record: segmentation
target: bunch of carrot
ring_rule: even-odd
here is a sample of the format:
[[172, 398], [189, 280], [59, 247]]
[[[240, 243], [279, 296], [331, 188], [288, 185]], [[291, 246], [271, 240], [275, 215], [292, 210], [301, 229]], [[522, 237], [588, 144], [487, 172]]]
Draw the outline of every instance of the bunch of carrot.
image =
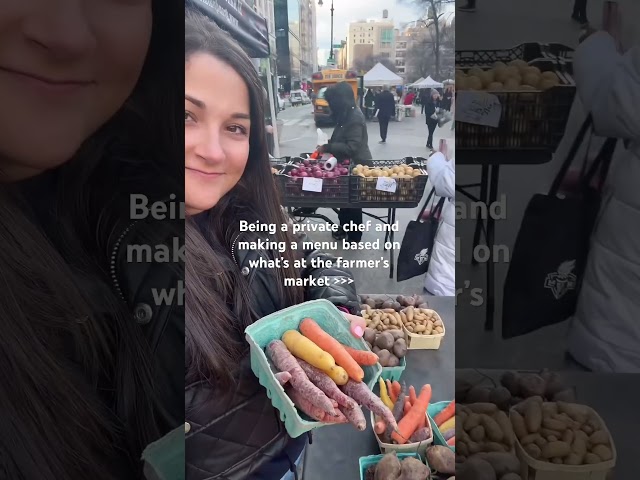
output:
[[366, 421], [360, 406], [362, 405], [386, 420], [393, 430], [398, 427], [391, 411], [363, 382], [364, 374], [362, 366], [373, 365], [378, 362], [378, 357], [370, 351], [362, 351], [343, 345], [321, 328], [313, 319], [306, 318], [301, 321], [299, 330], [289, 330], [282, 335], [281, 340], [274, 340], [266, 347], [266, 353], [278, 371], [276, 377], [296, 407], [314, 420], [329, 423], [351, 423], [360, 431], [366, 429]]
[[433, 418], [434, 422], [438, 427], [448, 445], [455, 446], [455, 400], [453, 400], [440, 412]]
[[431, 431], [427, 416], [427, 411], [432, 395], [432, 389], [430, 384], [424, 385], [418, 394], [412, 385], [407, 389], [405, 385], [398, 382], [384, 381], [380, 378], [380, 393], [381, 399], [387, 406], [391, 405], [394, 417], [397, 422], [398, 428], [394, 430], [389, 428], [388, 422], [383, 418], [375, 417], [374, 430], [383, 443], [389, 443], [404, 444], [424, 441], [431, 437]]

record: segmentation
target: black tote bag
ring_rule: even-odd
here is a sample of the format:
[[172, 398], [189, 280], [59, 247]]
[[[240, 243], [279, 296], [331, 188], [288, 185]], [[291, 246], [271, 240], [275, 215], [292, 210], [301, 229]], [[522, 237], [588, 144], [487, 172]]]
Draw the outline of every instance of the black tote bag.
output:
[[421, 217], [429, 204], [433, 205], [435, 198], [435, 187], [429, 194], [422, 209], [420, 211], [416, 221], [410, 221], [408, 225], [403, 239], [398, 257], [396, 278], [398, 282], [404, 281], [427, 272], [435, 239], [439, 224], [439, 212], [441, 214], [445, 199], [444, 196], [431, 211], [428, 217], [425, 221], [421, 221]]
[[[582, 168], [578, 194], [567, 198], [558, 198], [558, 191], [592, 122], [590, 116], [582, 127], [556, 177], [548, 194], [535, 194], [527, 206], [512, 254], [504, 288], [503, 303], [502, 338], [510, 338], [526, 334], [544, 327], [565, 321], [574, 314], [589, 250], [590, 238], [596, 222], [601, 202], [601, 193], [616, 146], [616, 139], [607, 139], [596, 158], [588, 169]], [[594, 179], [598, 180], [596, 188], [592, 184]]]

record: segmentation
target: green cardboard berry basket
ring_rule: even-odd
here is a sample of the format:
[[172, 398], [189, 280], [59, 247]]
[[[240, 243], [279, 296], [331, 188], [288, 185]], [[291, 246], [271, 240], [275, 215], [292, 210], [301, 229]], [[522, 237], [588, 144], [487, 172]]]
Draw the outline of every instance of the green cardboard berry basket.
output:
[[399, 381], [403, 373], [406, 368], [406, 357], [400, 358], [400, 364], [396, 367], [382, 367], [382, 371], [380, 377], [384, 380]]
[[[365, 478], [366, 471], [371, 465], [375, 465], [380, 462], [384, 455], [385, 454], [379, 454], [359, 458], [360, 472], [360, 480], [364, 480]], [[416, 458], [429, 467], [427, 461], [422, 458], [418, 453], [398, 453], [397, 456], [400, 461], [407, 457], [412, 457]]]
[[429, 405], [427, 410], [429, 417], [430, 422], [432, 427], [434, 439], [434, 444], [439, 445], [446, 446], [450, 448], [455, 452], [455, 446], [448, 445], [438, 427], [433, 419], [439, 413], [451, 403], [451, 401], [441, 401]]
[[[327, 300], [314, 300], [293, 306], [264, 317], [246, 328], [245, 332], [246, 338], [250, 346], [250, 357], [252, 370], [258, 378], [261, 385], [265, 387], [274, 407], [280, 412], [280, 417], [284, 424], [287, 431], [291, 437], [296, 438], [310, 430], [331, 424], [312, 420], [297, 410], [291, 400], [286, 394], [283, 387], [275, 377], [275, 372], [271, 368], [265, 352], [267, 346], [272, 340], [280, 339], [287, 330], [297, 330], [301, 321], [307, 317], [311, 318], [325, 331], [341, 343], [360, 350], [369, 350], [363, 338], [355, 338], [350, 331], [350, 324], [341, 311]], [[363, 366], [364, 376], [364, 381], [371, 390], [376, 385], [382, 369], [379, 363], [373, 366]]]

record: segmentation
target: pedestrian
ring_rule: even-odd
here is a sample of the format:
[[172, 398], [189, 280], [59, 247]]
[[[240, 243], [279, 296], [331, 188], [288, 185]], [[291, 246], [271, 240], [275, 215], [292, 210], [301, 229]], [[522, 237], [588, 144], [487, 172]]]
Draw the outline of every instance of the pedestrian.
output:
[[[640, 9], [638, 2], [629, 0], [625, 5], [624, 18], [629, 19], [622, 31], [613, 25], [610, 31], [622, 33], [619, 40], [603, 31], [592, 34], [576, 49], [574, 59], [574, 74], [578, 95], [585, 108], [592, 116], [595, 135], [620, 139], [610, 170], [596, 227], [592, 235], [587, 263], [575, 313], [570, 325], [568, 339], [568, 352], [579, 364], [593, 371], [605, 373], [640, 373], [640, 323], [638, 319], [640, 315], [640, 284], [637, 280], [640, 255], [638, 240], [640, 233], [640, 203], [638, 195], [640, 180], [640, 114], [637, 108], [640, 88], [640, 37], [635, 26]], [[628, 49], [624, 54], [617, 52], [617, 40]]]
[[440, 106], [441, 109], [451, 113], [453, 94], [453, 86], [448, 85], [445, 86]]
[[440, 103], [440, 95], [436, 89], [432, 89], [430, 95], [423, 105], [425, 109], [426, 121], [428, 131], [427, 148], [434, 150], [433, 143], [433, 138], [435, 130], [438, 125], [438, 119], [436, 113]]
[[459, 11], [464, 12], [475, 12], [476, 10], [476, 0], [467, 0], [467, 2], [465, 6], [459, 7], [458, 8]]
[[405, 97], [404, 100], [403, 104], [406, 106], [412, 106], [415, 98], [415, 94], [413, 91], [409, 91]]
[[571, 18], [575, 21], [584, 26], [588, 25], [587, 10], [587, 0], [574, 0], [573, 12]]
[[[368, 146], [368, 135], [366, 121], [361, 111], [356, 106], [353, 90], [347, 82], [340, 82], [326, 90], [325, 96], [330, 108], [332, 117], [336, 125], [328, 144], [317, 147], [319, 153], [331, 153], [340, 163], [348, 159], [352, 165], [358, 164], [371, 165], [372, 156]], [[362, 235], [361, 231], [351, 231], [350, 224], [360, 226], [363, 222], [362, 209], [342, 208], [339, 211], [340, 230], [332, 234], [335, 240], [346, 239], [351, 242], [360, 242]]]
[[419, 99], [421, 106], [421, 114], [424, 114], [426, 106], [426, 105], [429, 101], [430, 94], [430, 90], [426, 88], [422, 88], [419, 95]]
[[[143, 478], [141, 456], [145, 446], [184, 425], [184, 316], [180, 300], [154, 303], [150, 291], [173, 292], [184, 278], [179, 266], [164, 259], [141, 260], [134, 252], [144, 243], [169, 253], [184, 233], [184, 222], [157, 220], [153, 214], [142, 220], [133, 220], [133, 194], [149, 203], [149, 211], [169, 212], [179, 202], [155, 203], [184, 191], [182, 180], [180, 96], [176, 90], [175, 62], [183, 58], [174, 22], [184, 9], [175, 2], [133, 3], [66, 2], [54, 0], [45, 2], [16, 2], [0, 9], [0, 56], [3, 68], [0, 77], [0, 92], [3, 108], [0, 112], [0, 306], [2, 374], [0, 402], [2, 406], [0, 478], [7, 479], [61, 480], [65, 479], [130, 480]], [[128, 19], [114, 27], [113, 18]]]
[[437, 296], [449, 296], [454, 297], [456, 293], [455, 280], [455, 242], [455, 159], [448, 160], [442, 152], [435, 152], [427, 161], [426, 166], [429, 179], [435, 190], [435, 195], [446, 198], [441, 212], [428, 270], [424, 282], [424, 288], [427, 293]]
[[[184, 385], [184, 418], [189, 426], [184, 441], [186, 478], [209, 478], [277, 480], [299, 478], [293, 473], [302, 458], [309, 435], [290, 437], [269, 397], [251, 368], [251, 361], [244, 334], [245, 328], [262, 317], [307, 300], [324, 299], [353, 313], [360, 307], [350, 272], [335, 266], [336, 258], [319, 252], [288, 246], [303, 239], [280, 227], [289, 224], [279, 202], [277, 188], [271, 178], [268, 155], [264, 143], [263, 101], [259, 77], [250, 59], [232, 38], [202, 15], [187, 16], [185, 24], [185, 195], [186, 275], [189, 280], [186, 286]], [[302, 269], [294, 268], [294, 261], [302, 257], [306, 260], [305, 278], [325, 278], [329, 285], [304, 287], [284, 286], [285, 279], [301, 279]], [[241, 245], [266, 240], [270, 243], [284, 242], [288, 247], [281, 252], [267, 248], [249, 249]], [[241, 231], [240, 220], [252, 225], [278, 226], [273, 232]], [[289, 263], [277, 268], [255, 267], [260, 261]], [[313, 266], [316, 259], [322, 263], [333, 262], [332, 268]], [[222, 448], [212, 455], [211, 446], [215, 444]], [[353, 92], [347, 84], [354, 105]]]
[[392, 117], [395, 117], [396, 107], [396, 103], [393, 95], [389, 90], [389, 88], [385, 86], [376, 98], [377, 117], [379, 122], [380, 134], [381, 140], [379, 143], [383, 144], [386, 143], [389, 122]]
[[375, 97], [373, 90], [370, 87], [364, 97], [365, 111], [365, 116], [367, 120], [371, 119], [374, 111]]

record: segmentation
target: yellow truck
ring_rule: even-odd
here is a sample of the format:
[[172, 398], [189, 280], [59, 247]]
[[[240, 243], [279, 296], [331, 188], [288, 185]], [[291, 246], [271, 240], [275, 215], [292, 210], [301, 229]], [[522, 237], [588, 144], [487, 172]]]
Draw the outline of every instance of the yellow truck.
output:
[[311, 80], [314, 97], [314, 119], [317, 126], [333, 124], [330, 108], [324, 96], [327, 88], [340, 82], [345, 81], [349, 83], [352, 87], [356, 103], [359, 107], [360, 103], [362, 77], [358, 77], [357, 73], [353, 71], [336, 69], [327, 69], [313, 74]]

